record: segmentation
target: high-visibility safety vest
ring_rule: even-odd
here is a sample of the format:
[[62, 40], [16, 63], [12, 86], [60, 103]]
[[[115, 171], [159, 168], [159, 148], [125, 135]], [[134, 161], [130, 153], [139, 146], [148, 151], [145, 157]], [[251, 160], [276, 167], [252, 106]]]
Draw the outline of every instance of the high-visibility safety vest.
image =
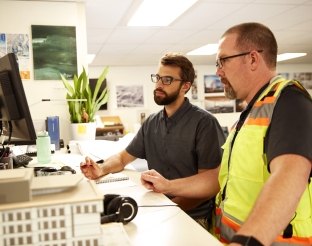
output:
[[[276, 77], [261, 94], [255, 102], [235, 139], [235, 143], [232, 147], [231, 152], [231, 143], [235, 132], [234, 128], [230, 133], [223, 147], [224, 149], [221, 167], [219, 174], [219, 181], [221, 189], [216, 199], [216, 224], [215, 233], [221, 242], [228, 243], [246, 219], [267, 179], [269, 178], [268, 165], [264, 151], [264, 140], [270, 123], [274, 108], [282, 90], [290, 84], [294, 84], [307, 93], [299, 82], [286, 80], [280, 77]], [[297, 245], [312, 245], [312, 182], [307, 181], [307, 186], [300, 200], [293, 218], [284, 233], [277, 237], [275, 241], [272, 245], [276, 246]]]

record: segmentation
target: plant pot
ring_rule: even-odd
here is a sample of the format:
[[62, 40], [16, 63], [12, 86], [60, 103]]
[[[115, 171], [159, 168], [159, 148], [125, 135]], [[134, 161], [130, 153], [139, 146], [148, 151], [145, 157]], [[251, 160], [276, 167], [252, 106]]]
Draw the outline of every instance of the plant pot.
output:
[[95, 140], [96, 134], [96, 122], [92, 122], [90, 123], [71, 123], [71, 139], [74, 140]]

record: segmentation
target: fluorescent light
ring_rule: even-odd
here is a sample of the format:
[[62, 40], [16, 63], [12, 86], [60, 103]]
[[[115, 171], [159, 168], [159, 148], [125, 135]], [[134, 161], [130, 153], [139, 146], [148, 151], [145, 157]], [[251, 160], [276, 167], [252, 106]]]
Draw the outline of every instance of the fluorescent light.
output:
[[206, 45], [201, 47], [193, 50], [187, 53], [187, 55], [213, 55], [217, 53], [218, 48], [218, 44], [208, 44]]
[[285, 53], [277, 55], [277, 62], [291, 59], [300, 57], [305, 56], [308, 54], [306, 53]]
[[189, 8], [199, 0], [144, 0], [135, 13], [128, 22], [128, 26], [167, 26], [171, 23]]
[[87, 63], [90, 64], [92, 63], [95, 57], [95, 54], [88, 54], [87, 57]]

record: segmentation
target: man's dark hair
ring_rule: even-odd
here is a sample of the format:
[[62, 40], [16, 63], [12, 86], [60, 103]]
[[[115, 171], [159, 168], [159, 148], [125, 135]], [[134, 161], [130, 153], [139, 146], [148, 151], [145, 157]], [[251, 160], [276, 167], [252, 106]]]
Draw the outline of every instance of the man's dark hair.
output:
[[222, 37], [226, 36], [230, 34], [237, 34], [236, 47], [243, 52], [247, 52], [253, 50], [263, 50], [262, 54], [265, 61], [268, 67], [272, 68], [276, 68], [276, 63], [278, 47], [277, 42], [274, 35], [270, 29], [266, 26], [262, 24], [253, 22], [245, 23], [236, 25], [228, 29], [222, 36]]
[[193, 65], [190, 60], [189, 60], [184, 56], [180, 54], [176, 53], [166, 53], [161, 59], [160, 63], [165, 66], [169, 66], [178, 67], [181, 69], [181, 73], [180, 76], [184, 83], [185, 82], [189, 82], [192, 84], [193, 84], [195, 77], [195, 71]]

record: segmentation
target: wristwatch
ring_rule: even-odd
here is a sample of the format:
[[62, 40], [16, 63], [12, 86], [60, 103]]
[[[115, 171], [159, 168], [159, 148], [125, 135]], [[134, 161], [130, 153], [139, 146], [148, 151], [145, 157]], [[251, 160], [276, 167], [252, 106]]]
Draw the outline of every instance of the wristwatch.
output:
[[240, 244], [244, 246], [264, 246], [263, 244], [254, 237], [252, 236], [236, 235], [235, 234], [231, 240], [231, 243], [236, 243]]

